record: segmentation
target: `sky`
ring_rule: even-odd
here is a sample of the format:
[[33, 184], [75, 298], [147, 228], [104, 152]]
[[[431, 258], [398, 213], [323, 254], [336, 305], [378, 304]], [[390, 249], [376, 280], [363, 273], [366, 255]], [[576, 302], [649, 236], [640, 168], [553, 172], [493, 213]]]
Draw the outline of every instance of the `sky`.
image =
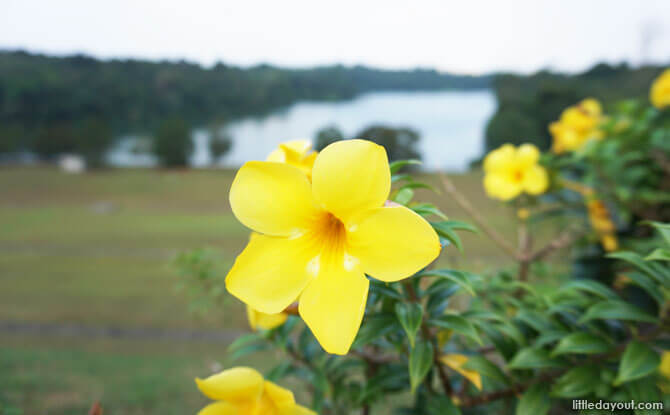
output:
[[341, 63], [347, 65], [361, 64], [390, 69], [424, 67], [459, 73], [478, 74], [499, 71], [530, 72], [547, 68], [570, 72], [581, 71], [600, 61], [615, 63], [626, 61], [634, 65], [645, 63], [670, 63], [670, 0], [518, 0], [496, 1], [470, 0], [449, 1], [417, 0], [412, 1], [342, 0], [333, 1], [301, 0], [262, 1], [256, 0], [106, 0], [0, 0], [0, 49], [23, 49], [57, 55], [83, 53], [103, 58], [184, 59], [208, 66], [220, 61], [243, 66], [266, 63], [287, 67], [306, 67]]

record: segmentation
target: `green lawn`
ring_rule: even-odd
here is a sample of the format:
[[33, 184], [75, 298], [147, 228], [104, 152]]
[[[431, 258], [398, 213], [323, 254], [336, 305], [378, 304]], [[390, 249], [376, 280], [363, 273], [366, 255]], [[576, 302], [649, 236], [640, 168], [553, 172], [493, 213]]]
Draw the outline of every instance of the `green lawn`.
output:
[[[189, 297], [176, 290], [176, 273], [169, 263], [179, 251], [208, 246], [218, 253], [222, 273], [246, 243], [249, 232], [232, 217], [226, 197], [234, 172], [223, 170], [167, 171], [151, 170], [109, 170], [81, 175], [69, 175], [50, 168], [0, 168], [0, 317], [1, 321], [81, 324], [87, 326], [239, 331], [247, 329], [242, 305], [235, 301], [202, 317], [189, 312]], [[215, 365], [228, 366], [224, 343], [135, 339], [113, 339], [0, 333], [0, 406], [1, 414], [83, 414], [94, 399], [102, 399], [107, 414], [175, 414], [194, 413], [204, 401], [193, 386], [192, 377], [210, 373]], [[446, 249], [441, 260], [452, 265], [481, 271], [508, 262], [500, 251], [484, 237], [464, 234], [465, 254], [461, 255], [454, 247]], [[513, 212], [483, 196], [480, 173], [453, 176], [453, 180], [500, 231], [515, 239]], [[417, 198], [436, 202], [451, 219], [467, 219], [449, 198], [421, 190]], [[269, 367], [269, 356], [263, 356], [248, 363], [260, 368]], [[437, 185], [435, 176], [424, 178]]]

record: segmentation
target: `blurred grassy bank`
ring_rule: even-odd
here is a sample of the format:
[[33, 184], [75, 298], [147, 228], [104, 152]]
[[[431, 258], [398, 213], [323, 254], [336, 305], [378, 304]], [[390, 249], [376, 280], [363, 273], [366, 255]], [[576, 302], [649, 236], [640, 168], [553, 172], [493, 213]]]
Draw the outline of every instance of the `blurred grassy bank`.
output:
[[[94, 400], [101, 399], [108, 414], [192, 414], [203, 402], [191, 379], [226, 365], [225, 340], [215, 341], [199, 338], [152, 337], [151, 330], [159, 329], [167, 333], [193, 330], [237, 333], [247, 328], [242, 305], [235, 301], [200, 318], [189, 312], [189, 297], [176, 289], [176, 275], [169, 262], [177, 252], [207, 246], [219, 253], [222, 273], [246, 243], [248, 231], [233, 218], [226, 198], [234, 171], [218, 170], [161, 171], [157, 170], [109, 170], [72, 176], [50, 168], [0, 168], [0, 322], [16, 324], [43, 324], [120, 329], [147, 330], [146, 336], [120, 335], [111, 337], [77, 332], [0, 331], [0, 414], [84, 414]], [[454, 247], [446, 249], [441, 260], [456, 266], [482, 271], [507, 262], [499, 250], [483, 237], [464, 234], [465, 254], [461, 256]], [[452, 176], [457, 185], [489, 219], [491, 224], [515, 239], [513, 213], [483, 196], [479, 172]], [[435, 201], [451, 219], [467, 219], [448, 197], [418, 190], [418, 199]], [[245, 363], [261, 368], [269, 366], [269, 356], [263, 355]], [[429, 183], [438, 184], [436, 177], [427, 176]]]

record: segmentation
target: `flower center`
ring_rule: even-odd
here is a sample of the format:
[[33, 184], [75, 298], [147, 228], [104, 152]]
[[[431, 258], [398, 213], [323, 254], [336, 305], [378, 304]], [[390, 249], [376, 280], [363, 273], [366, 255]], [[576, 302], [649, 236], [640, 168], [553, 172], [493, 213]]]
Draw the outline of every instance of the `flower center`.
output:
[[513, 173], [513, 180], [517, 182], [519, 182], [523, 181], [523, 172], [520, 170], [515, 170]]
[[308, 269], [310, 273], [316, 276], [324, 266], [334, 266], [348, 268], [354, 266], [353, 259], [349, 257], [346, 252], [347, 238], [347, 232], [344, 224], [341, 220], [331, 213], [323, 211], [316, 216], [305, 236], [308, 240], [312, 250], [316, 253], [308, 265]]

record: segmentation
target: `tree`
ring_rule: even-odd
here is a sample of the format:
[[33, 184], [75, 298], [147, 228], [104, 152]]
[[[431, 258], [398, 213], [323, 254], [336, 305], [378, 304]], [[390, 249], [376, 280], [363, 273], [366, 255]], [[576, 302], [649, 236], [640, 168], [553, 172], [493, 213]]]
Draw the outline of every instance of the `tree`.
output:
[[315, 136], [315, 150], [320, 151], [328, 145], [334, 142], [344, 139], [344, 136], [340, 129], [335, 125], [328, 125], [318, 130]]
[[223, 127], [223, 123], [217, 122], [211, 127], [210, 132], [209, 148], [212, 158], [212, 163], [216, 164], [220, 157], [229, 152], [233, 144], [232, 138], [227, 134]]
[[175, 117], [165, 120], [158, 129], [153, 139], [153, 151], [158, 158], [161, 165], [168, 167], [182, 167], [187, 166], [189, 158], [193, 150], [193, 143], [191, 137], [190, 127], [183, 119]]
[[113, 135], [108, 123], [102, 119], [96, 118], [90, 118], [82, 123], [76, 134], [76, 140], [75, 151], [85, 157], [88, 167], [101, 167], [104, 163], [104, 157], [106, 153], [113, 141]]
[[372, 141], [384, 147], [386, 150], [390, 161], [405, 159], [421, 159], [420, 152], [415, 148], [420, 139], [419, 133], [411, 128], [396, 128], [380, 125], [375, 125], [366, 128], [354, 137]]

